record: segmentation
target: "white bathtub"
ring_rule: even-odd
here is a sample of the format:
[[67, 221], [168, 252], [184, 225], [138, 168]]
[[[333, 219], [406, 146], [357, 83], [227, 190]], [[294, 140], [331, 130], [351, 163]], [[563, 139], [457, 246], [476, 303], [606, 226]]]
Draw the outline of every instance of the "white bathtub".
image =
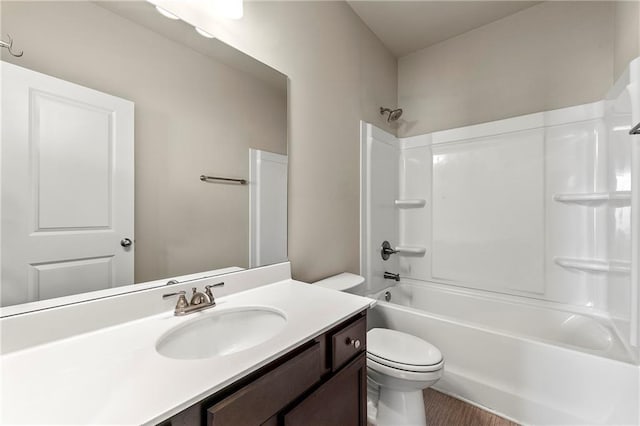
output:
[[[525, 424], [638, 424], [640, 420], [639, 407], [639, 370], [633, 353], [626, 348], [607, 319], [554, 309], [501, 296], [487, 296], [476, 292], [450, 289], [445, 285], [408, 281], [369, 296], [380, 300], [369, 316], [369, 327], [386, 327], [414, 334], [439, 347], [445, 357], [445, 374], [435, 388]], [[390, 302], [385, 302], [385, 291], [391, 295]]]

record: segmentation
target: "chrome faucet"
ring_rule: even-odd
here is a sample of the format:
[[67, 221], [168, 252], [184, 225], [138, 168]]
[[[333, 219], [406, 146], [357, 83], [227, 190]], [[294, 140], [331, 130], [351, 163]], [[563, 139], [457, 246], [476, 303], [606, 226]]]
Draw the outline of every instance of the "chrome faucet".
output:
[[385, 280], [386, 279], [389, 279], [394, 280], [398, 282], [400, 281], [400, 277], [399, 273], [395, 274], [390, 272], [385, 271], [383, 276]]
[[192, 297], [190, 301], [190, 306], [195, 306], [205, 304], [210, 304], [211, 300], [208, 295], [205, 294], [201, 292], [198, 292], [196, 287], [192, 287]]
[[186, 293], [184, 290], [173, 293], [164, 294], [162, 298], [166, 298], [178, 295], [179, 297], [174, 311], [174, 315], [181, 316], [213, 307], [216, 305], [214, 296], [211, 288], [224, 286], [224, 282], [221, 282], [205, 286], [205, 293], [198, 292], [196, 287], [191, 288], [193, 293], [189, 303], [186, 298]]

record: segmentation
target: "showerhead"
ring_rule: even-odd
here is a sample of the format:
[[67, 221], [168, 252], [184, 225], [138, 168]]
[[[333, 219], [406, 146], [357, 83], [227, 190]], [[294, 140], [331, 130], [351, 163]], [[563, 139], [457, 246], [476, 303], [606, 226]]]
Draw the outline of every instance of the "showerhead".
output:
[[383, 114], [388, 113], [389, 115], [387, 119], [388, 122], [394, 122], [398, 120], [401, 116], [403, 112], [404, 111], [400, 108], [396, 109], [393, 110], [388, 108], [380, 107], [380, 114], [385, 115]]

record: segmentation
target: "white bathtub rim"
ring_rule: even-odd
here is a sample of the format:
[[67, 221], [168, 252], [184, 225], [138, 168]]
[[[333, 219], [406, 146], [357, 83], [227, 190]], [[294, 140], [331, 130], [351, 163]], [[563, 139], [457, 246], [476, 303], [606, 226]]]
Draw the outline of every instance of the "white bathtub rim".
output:
[[[574, 305], [519, 295], [510, 295], [502, 293], [485, 290], [480, 290], [449, 283], [437, 281], [420, 280], [412, 278], [402, 278], [400, 283], [414, 287], [426, 287], [450, 293], [492, 301], [498, 301], [515, 305], [526, 305], [537, 308], [548, 309], [574, 314], [578, 314], [593, 317], [607, 321], [611, 321], [611, 316], [605, 311], [594, 307]], [[395, 283], [387, 287], [374, 293], [378, 294], [398, 285]]]
[[551, 343], [542, 339], [531, 338], [520, 334], [494, 328], [444, 315], [436, 314], [426, 311], [382, 300], [378, 300], [378, 306], [396, 310], [409, 312], [417, 315], [435, 319], [451, 324], [462, 325], [469, 328], [480, 331], [494, 334], [505, 337], [511, 338], [560, 350], [581, 353], [588, 356], [593, 356], [599, 358], [604, 358], [614, 362], [618, 362], [627, 365], [638, 365], [631, 354], [627, 354], [627, 361], [603, 355], [598, 351], [562, 343]]
[[[622, 361], [638, 365], [640, 361], [640, 355], [637, 348], [631, 347], [621, 334], [612, 317], [605, 312], [591, 307], [584, 307], [519, 296], [473, 289], [430, 281], [425, 281], [408, 278], [403, 278], [399, 284], [421, 289], [426, 288], [453, 294], [481, 299], [485, 301], [505, 303], [514, 306], [519, 306], [523, 305], [537, 309], [547, 309], [562, 313], [585, 316], [596, 321], [609, 332], [624, 351], [624, 357], [629, 361]], [[558, 347], [576, 348], [576, 350], [598, 355], [598, 350], [575, 345], [565, 344], [558, 342]], [[391, 288], [396, 287], [397, 282], [380, 290], [369, 293], [367, 296], [382, 301], [379, 297]], [[455, 318], [440, 315], [429, 313], [438, 318]], [[478, 323], [460, 320], [462, 323], [477, 325]], [[406, 307], [417, 312], [425, 312], [420, 309]], [[545, 339], [533, 339], [544, 343]], [[482, 330], [494, 330], [488, 327]], [[397, 306], [405, 306], [398, 304], [391, 303]], [[521, 335], [516, 333], [517, 337]]]
[[[616, 321], [626, 322], [623, 318], [612, 317], [608, 312], [593, 307], [573, 305], [518, 295], [511, 295], [483, 290], [469, 288], [462, 286], [433, 281], [420, 280], [412, 278], [403, 278], [399, 284], [406, 285], [417, 288], [421, 288], [425, 287], [439, 291], [470, 297], [478, 298], [487, 301], [497, 301], [514, 305], [524, 305], [538, 309], [548, 309], [559, 312], [586, 316], [597, 321], [609, 331], [619, 344], [621, 344], [632, 363], [640, 364], [640, 353], [639, 349], [631, 346], [626, 338], [621, 335], [620, 329], [616, 325]], [[399, 283], [395, 283], [383, 289], [373, 293], [370, 297], [374, 294], [378, 295], [391, 288], [395, 287]]]

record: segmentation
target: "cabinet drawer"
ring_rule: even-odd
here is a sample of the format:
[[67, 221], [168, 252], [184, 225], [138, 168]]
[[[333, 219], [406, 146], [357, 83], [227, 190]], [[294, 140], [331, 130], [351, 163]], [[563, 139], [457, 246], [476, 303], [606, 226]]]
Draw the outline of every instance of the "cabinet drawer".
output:
[[331, 366], [333, 372], [337, 370], [359, 353], [366, 350], [366, 317], [363, 317], [343, 329], [336, 332], [332, 337], [332, 343]]
[[321, 355], [320, 344], [316, 343], [292, 359], [274, 369], [238, 391], [207, 409], [207, 422], [209, 426], [231, 425], [235, 426], [252, 425], [258, 425], [266, 421], [283, 407], [288, 404], [320, 380], [321, 372]]

